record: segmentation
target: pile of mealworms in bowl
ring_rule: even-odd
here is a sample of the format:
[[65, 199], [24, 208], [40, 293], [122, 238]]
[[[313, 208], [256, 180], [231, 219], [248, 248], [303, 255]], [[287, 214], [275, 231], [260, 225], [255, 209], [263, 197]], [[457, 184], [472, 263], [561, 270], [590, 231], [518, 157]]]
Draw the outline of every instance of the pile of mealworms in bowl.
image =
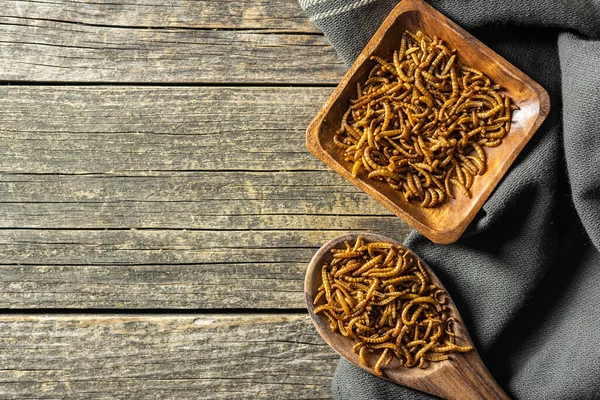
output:
[[[376, 375], [382, 375], [381, 368], [390, 364], [395, 356], [401, 366], [425, 368], [429, 362], [447, 360], [451, 352], [469, 352], [473, 347], [457, 345], [453, 326], [458, 322], [449, 313], [446, 292], [434, 284], [420, 260], [409, 249], [386, 242], [366, 242], [359, 236], [353, 245], [346, 241], [344, 249], [332, 249], [333, 261], [322, 266], [322, 282], [314, 301], [314, 314], [323, 314], [329, 320], [330, 329], [354, 340], [353, 350], [358, 353], [361, 364], [373, 368]], [[375, 366], [369, 366], [366, 357], [367, 352], [381, 353]]]
[[486, 154], [483, 148], [499, 146], [511, 127], [511, 110], [516, 109], [509, 97], [500, 94], [500, 87], [494, 84], [484, 73], [460, 63], [456, 50], [450, 49], [437, 37], [431, 38], [421, 31], [414, 33], [406, 31], [402, 36], [399, 50], [394, 51], [392, 61], [375, 56], [370, 57], [376, 62], [365, 83], [357, 85], [357, 96], [343, 116], [341, 126], [332, 140], [344, 149], [346, 161], [352, 162], [352, 177], [365, 173], [369, 178], [386, 182], [391, 187], [404, 195], [406, 201], [424, 207], [437, 207], [455, 196], [453, 188], [471, 198], [470, 190], [476, 176], [486, 171]]

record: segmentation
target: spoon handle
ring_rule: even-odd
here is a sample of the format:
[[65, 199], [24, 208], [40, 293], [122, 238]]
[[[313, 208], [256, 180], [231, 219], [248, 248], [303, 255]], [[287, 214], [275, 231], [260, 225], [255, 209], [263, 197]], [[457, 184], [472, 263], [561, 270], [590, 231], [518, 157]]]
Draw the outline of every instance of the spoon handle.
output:
[[510, 398], [496, 382], [476, 352], [470, 352], [454, 360], [452, 368], [450, 368], [437, 378], [440, 379], [435, 381], [439, 395], [450, 400], [510, 400]]

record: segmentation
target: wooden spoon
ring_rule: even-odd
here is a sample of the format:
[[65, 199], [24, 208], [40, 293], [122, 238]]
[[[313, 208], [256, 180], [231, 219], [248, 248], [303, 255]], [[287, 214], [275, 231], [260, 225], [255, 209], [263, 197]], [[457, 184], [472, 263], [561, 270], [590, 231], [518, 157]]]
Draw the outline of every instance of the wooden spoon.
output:
[[[475, 349], [465, 353], [452, 353], [449, 360], [429, 363], [425, 369], [401, 367], [397, 361], [382, 369], [385, 379], [418, 390], [451, 400], [455, 399], [466, 400], [509, 399], [488, 371]], [[322, 282], [321, 271], [323, 263], [332, 261], [331, 248], [344, 248], [344, 241], [354, 243], [359, 235], [368, 242], [381, 241], [401, 245], [401, 243], [383, 236], [372, 234], [348, 234], [332, 240], [323, 245], [310, 261], [305, 280], [305, 294], [309, 313], [316, 328], [323, 339], [341, 356], [353, 364], [373, 374], [373, 367], [380, 355], [367, 352], [367, 359], [370, 367], [363, 366], [358, 356], [352, 349], [355, 341], [329, 329], [329, 322], [325, 316], [314, 314], [314, 299]], [[474, 347], [463, 321], [452, 299], [448, 294], [448, 311], [450, 316], [455, 318], [454, 330], [459, 344]], [[427, 264], [421, 260], [433, 283], [447, 292], [442, 283]]]

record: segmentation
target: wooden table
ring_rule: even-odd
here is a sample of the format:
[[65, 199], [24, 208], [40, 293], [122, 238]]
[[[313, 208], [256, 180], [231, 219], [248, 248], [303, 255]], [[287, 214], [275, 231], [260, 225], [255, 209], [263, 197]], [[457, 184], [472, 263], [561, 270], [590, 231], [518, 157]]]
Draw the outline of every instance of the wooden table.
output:
[[408, 228], [373, 200], [328, 169], [305, 150], [305, 128], [346, 70], [334, 51], [293, 0], [142, 0], [107, 2], [0, 0], [0, 152], [0, 398], [312, 399], [330, 399], [330, 380], [338, 358], [315, 333], [304, 308], [303, 279], [307, 263], [322, 242], [350, 231], [376, 232], [402, 240]]

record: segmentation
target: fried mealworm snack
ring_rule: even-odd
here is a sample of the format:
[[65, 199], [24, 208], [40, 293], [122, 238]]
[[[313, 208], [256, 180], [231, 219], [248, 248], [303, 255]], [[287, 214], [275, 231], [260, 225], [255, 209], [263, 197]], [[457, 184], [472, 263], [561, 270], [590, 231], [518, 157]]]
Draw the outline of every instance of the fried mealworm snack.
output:
[[499, 93], [500, 88], [481, 72], [460, 63], [455, 50], [451, 50], [437, 36], [432, 39], [422, 32], [414, 33], [407, 31], [402, 35], [400, 50], [394, 51], [392, 61], [372, 56], [377, 63], [364, 83], [357, 85], [357, 96], [343, 116], [341, 126], [332, 141], [345, 150], [345, 160], [353, 163], [352, 176], [364, 173], [370, 178], [385, 181], [391, 187], [403, 194], [407, 201], [425, 207], [435, 207], [454, 197], [453, 187], [469, 197], [474, 178], [484, 173], [486, 168], [486, 154], [482, 147], [496, 147], [502, 143], [502, 139], [510, 130], [512, 105], [509, 98]]
[[446, 292], [431, 282], [429, 275], [417, 257], [409, 249], [384, 242], [364, 242], [360, 236], [354, 245], [346, 243], [346, 249], [333, 249], [333, 262], [322, 266], [322, 284], [314, 301], [314, 314], [323, 313], [330, 322], [330, 328], [355, 341], [354, 350], [364, 365], [368, 366], [364, 352], [380, 352], [380, 356], [374, 368], [375, 374], [382, 375], [381, 367], [390, 363], [395, 356], [401, 366], [425, 368], [431, 362], [446, 360], [452, 352], [468, 352], [472, 347], [456, 345], [453, 327], [456, 320], [448, 315]]

